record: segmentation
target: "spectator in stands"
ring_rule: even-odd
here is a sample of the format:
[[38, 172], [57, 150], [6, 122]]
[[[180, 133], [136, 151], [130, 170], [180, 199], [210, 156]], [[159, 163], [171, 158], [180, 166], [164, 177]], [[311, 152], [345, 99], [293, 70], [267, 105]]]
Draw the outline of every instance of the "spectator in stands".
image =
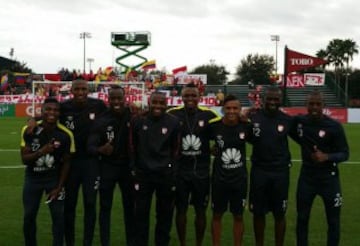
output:
[[255, 96], [254, 92], [253, 91], [249, 91], [248, 96], [249, 106], [252, 107], [254, 106], [255, 99], [254, 95]]
[[251, 81], [248, 81], [248, 88], [251, 90], [255, 89], [255, 85], [253, 80], [249, 80]]
[[177, 87], [173, 87], [172, 91], [171, 92], [171, 96], [173, 96], [173, 97], [178, 95], [178, 92], [176, 88]]
[[218, 105], [222, 106], [224, 102], [224, 98], [225, 96], [221, 89], [218, 89], [218, 91], [216, 95], [216, 99], [218, 103]]
[[37, 89], [36, 95], [39, 96], [44, 96], [45, 94], [45, 90], [43, 85], [39, 85]]
[[216, 95], [214, 91], [212, 90], [210, 90], [207, 94], [207, 96], [212, 96], [216, 97]]
[[88, 81], [94, 81], [95, 80], [95, 76], [92, 69], [91, 71], [90, 69], [90, 73], [88, 75]]

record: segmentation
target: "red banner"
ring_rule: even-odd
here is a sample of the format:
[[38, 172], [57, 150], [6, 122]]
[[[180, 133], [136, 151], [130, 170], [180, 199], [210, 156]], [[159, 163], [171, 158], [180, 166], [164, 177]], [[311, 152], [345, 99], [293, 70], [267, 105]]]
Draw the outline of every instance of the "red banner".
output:
[[291, 50], [286, 48], [286, 59], [285, 63], [287, 67], [287, 72], [289, 73], [302, 70], [308, 68], [314, 67], [327, 63], [327, 61], [323, 59], [311, 56]]
[[300, 74], [288, 74], [287, 79], [287, 87], [290, 88], [300, 88], [305, 86], [304, 83], [304, 76]]

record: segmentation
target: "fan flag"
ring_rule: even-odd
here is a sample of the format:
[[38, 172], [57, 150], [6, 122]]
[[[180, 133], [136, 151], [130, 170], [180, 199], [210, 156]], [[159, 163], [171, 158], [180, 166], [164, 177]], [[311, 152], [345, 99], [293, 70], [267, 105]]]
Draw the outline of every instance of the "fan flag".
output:
[[176, 68], [172, 70], [174, 76], [176, 77], [186, 74], [187, 70], [187, 66], [181, 66], [183, 67]]
[[156, 61], [154, 60], [149, 60], [151, 61], [147, 61], [143, 63], [141, 67], [142, 67], [142, 69], [146, 70], [151, 69], [155, 69], [156, 67]]
[[54, 81], [61, 81], [61, 75], [59, 74], [44, 74], [44, 78], [45, 80]]
[[0, 88], [3, 90], [6, 90], [8, 86], [8, 75], [7, 73], [5, 74], [1, 77], [1, 84]]

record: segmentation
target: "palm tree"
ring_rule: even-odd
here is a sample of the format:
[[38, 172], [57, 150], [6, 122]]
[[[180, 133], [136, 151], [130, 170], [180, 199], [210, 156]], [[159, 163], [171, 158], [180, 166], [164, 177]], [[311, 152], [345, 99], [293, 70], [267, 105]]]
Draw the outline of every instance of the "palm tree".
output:
[[341, 71], [344, 71], [344, 65], [346, 65], [346, 69], [345, 86], [344, 91], [345, 89], [345, 96], [347, 97], [348, 82], [349, 68], [349, 62], [353, 60], [353, 56], [359, 53], [358, 46], [354, 40], [348, 39], [343, 40], [341, 39], [334, 39], [330, 41], [325, 50], [322, 49], [318, 51], [316, 55], [321, 58], [327, 59], [329, 63], [334, 65], [335, 71], [334, 70], [335, 76], [335, 82], [340, 88], [340, 77]]
[[359, 53], [358, 46], [355, 41], [354, 41], [350, 39], [347, 39], [343, 41], [344, 60], [346, 64], [346, 68], [345, 87], [344, 89], [345, 93], [345, 101], [346, 107], [348, 104], [348, 86], [349, 70], [349, 61], [352, 61], [354, 55]]
[[350, 39], [347, 39], [343, 41], [343, 45], [344, 59], [345, 64], [346, 63], [348, 69], [349, 67], [349, 62], [353, 60], [353, 57], [354, 55], [359, 53], [358, 46], [355, 41], [354, 41]]
[[[317, 51], [316, 54], [317, 57], [325, 60], [328, 60], [328, 54], [326, 50], [322, 49], [321, 49]], [[328, 63], [326, 63], [322, 65], [322, 67], [324, 70], [327, 64], [328, 66]]]

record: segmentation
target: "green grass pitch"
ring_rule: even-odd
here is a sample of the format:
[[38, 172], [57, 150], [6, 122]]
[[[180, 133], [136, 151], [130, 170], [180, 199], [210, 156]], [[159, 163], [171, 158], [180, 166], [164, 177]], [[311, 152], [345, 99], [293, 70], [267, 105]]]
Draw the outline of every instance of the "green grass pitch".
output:
[[[25, 118], [0, 118], [0, 242], [1, 246], [12, 246], [23, 245], [22, 224], [23, 209], [22, 204], [22, 189], [24, 174], [19, 153], [20, 131], [25, 122]], [[359, 235], [360, 229], [360, 211], [359, 207], [360, 201], [360, 183], [359, 179], [360, 167], [360, 124], [344, 124], [350, 147], [350, 160], [340, 166], [340, 171], [343, 194], [343, 204], [341, 218], [341, 245], [356, 246], [360, 245], [360, 239]], [[295, 190], [300, 165], [299, 148], [291, 141], [291, 151], [294, 163], [291, 173], [291, 180], [289, 196], [289, 208], [287, 214], [287, 228], [285, 245], [295, 245], [295, 221], [296, 217], [295, 204]], [[313, 206], [310, 223], [309, 236], [310, 245], [326, 245], [326, 219], [322, 202], [318, 197]], [[121, 197], [117, 188], [113, 203], [111, 245], [125, 245], [124, 238], [123, 218], [121, 204]], [[37, 221], [38, 245], [49, 245], [51, 241], [51, 221], [47, 206], [42, 202]], [[223, 220], [222, 245], [232, 245], [232, 219], [230, 213], [225, 213]], [[254, 245], [251, 215], [247, 209], [244, 214], [245, 226], [244, 245]], [[81, 197], [78, 203], [76, 226], [77, 230], [76, 237], [78, 246], [82, 237], [82, 224], [83, 218]], [[274, 245], [273, 226], [273, 217], [269, 214], [267, 218], [265, 245]], [[193, 209], [191, 207], [188, 215], [188, 234], [187, 239], [189, 245], [194, 245]], [[209, 207], [208, 212], [208, 223], [204, 245], [211, 245], [210, 223], [211, 217], [211, 211]], [[155, 213], [151, 213], [150, 245], [152, 246], [155, 220]], [[175, 228], [173, 225], [171, 245], [178, 245]], [[98, 225], [95, 234], [94, 245], [100, 245]]]

